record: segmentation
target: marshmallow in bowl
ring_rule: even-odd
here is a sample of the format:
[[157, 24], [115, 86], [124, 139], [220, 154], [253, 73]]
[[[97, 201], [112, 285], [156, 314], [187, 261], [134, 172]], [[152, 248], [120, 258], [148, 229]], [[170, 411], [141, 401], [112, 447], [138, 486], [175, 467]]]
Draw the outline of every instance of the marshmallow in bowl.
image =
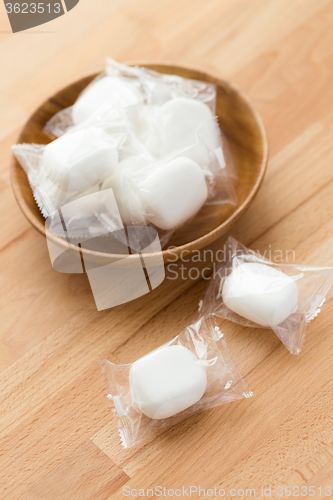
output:
[[206, 200], [208, 195], [207, 186], [204, 174], [201, 168], [197, 163], [190, 159], [185, 157], [178, 157], [161, 165], [148, 175], [140, 186], [142, 197], [144, 201], [146, 216], [148, 220], [160, 229], [169, 230], [174, 230], [196, 214], [202, 206]]
[[268, 265], [254, 262], [247, 262], [245, 263], [237, 263], [234, 267], [230, 275], [227, 276], [223, 284], [222, 297], [224, 304], [231, 310], [241, 316], [259, 325], [266, 327], [273, 327], [282, 323], [293, 313], [297, 310], [298, 298], [298, 288], [296, 283], [291, 277], [280, 271]]
[[117, 141], [102, 130], [102, 129], [91, 127], [79, 129], [66, 134], [45, 146], [43, 153], [43, 167], [47, 173], [48, 177], [61, 189], [68, 192], [76, 192], [87, 189], [104, 180], [114, 171], [118, 164], [118, 156]]
[[152, 352], [136, 361], [130, 369], [130, 387], [132, 402], [148, 417], [152, 419], [162, 419], [170, 417], [188, 408], [200, 400], [205, 392], [207, 385], [206, 367], [201, 364], [195, 354], [181, 344], [162, 348]]
[[142, 169], [148, 165], [149, 161], [146, 157], [142, 156], [132, 155], [126, 157], [121, 160], [117, 168], [117, 171], [121, 171], [125, 172], [125, 170], [127, 174], [136, 172], [140, 169]]
[[[162, 154], [166, 155], [175, 151], [195, 145], [198, 141], [198, 135], [203, 129], [205, 138], [206, 145], [209, 150], [213, 151], [220, 146], [220, 141], [219, 130], [214, 117], [207, 105], [200, 101], [194, 99], [184, 98], [178, 98], [167, 101], [161, 108], [160, 113], [161, 138], [162, 142]], [[200, 165], [207, 162], [207, 155], [203, 146], [203, 151], [196, 150], [194, 158]]]
[[143, 144], [146, 149], [153, 157], [157, 158], [161, 155], [162, 147], [159, 126], [160, 128], [159, 112], [160, 108], [158, 106], [150, 105], [143, 105], [138, 114], [138, 119], [136, 123], [136, 127], [138, 135]]
[[140, 192], [137, 186], [131, 179], [131, 174], [147, 165], [147, 161], [145, 158], [136, 156], [129, 156], [121, 161], [118, 166], [117, 171], [108, 177], [102, 184], [102, 190], [112, 188], [121, 218], [124, 225], [130, 225], [136, 222], [143, 224], [145, 224], [144, 212]]
[[87, 90], [82, 93], [72, 107], [72, 118], [75, 125], [79, 124], [91, 117], [100, 107], [107, 105], [117, 108], [122, 108], [140, 103], [142, 101], [143, 97], [139, 89], [120, 78], [109, 76], [104, 76], [87, 88]]

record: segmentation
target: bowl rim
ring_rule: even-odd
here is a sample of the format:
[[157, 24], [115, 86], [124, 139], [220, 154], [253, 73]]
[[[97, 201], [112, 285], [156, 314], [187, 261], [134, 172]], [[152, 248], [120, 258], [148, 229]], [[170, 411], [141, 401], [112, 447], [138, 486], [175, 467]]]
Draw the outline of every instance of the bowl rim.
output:
[[[225, 87], [229, 87], [247, 106], [251, 111], [259, 128], [260, 134], [262, 139], [263, 151], [259, 175], [248, 196], [227, 220], [212, 230], [196, 239], [178, 246], [167, 248], [159, 252], [148, 254], [142, 254], [143, 257], [147, 257], [154, 260], [162, 254], [163, 259], [165, 264], [169, 262], [176, 262], [185, 250], [187, 256], [191, 255], [194, 251], [199, 250], [211, 243], [227, 232], [246, 211], [257, 194], [266, 173], [269, 153], [267, 132], [262, 118], [258, 111], [253, 107], [249, 99], [233, 84], [211, 73], [192, 67], [175, 64], [170, 62], [144, 61], [125, 63], [131, 66], [144, 66], [154, 70], [158, 71], [157, 67], [161, 67], [184, 70], [197, 73], [205, 82], [207, 75], [217, 84], [221, 83]], [[54, 243], [67, 248], [72, 251], [77, 251], [77, 246], [66, 242], [61, 238], [56, 236], [45, 228], [45, 224], [43, 225], [31, 211], [29, 206], [22, 194], [18, 183], [16, 179], [15, 172], [17, 165], [22, 168], [12, 153], [10, 167], [10, 175], [12, 188], [17, 202], [23, 214], [30, 223], [40, 234], [51, 239]], [[79, 79], [74, 81], [61, 89], [42, 103], [28, 118], [21, 129], [17, 139], [17, 143], [19, 142], [23, 131], [26, 127], [29, 121], [44, 108], [45, 104], [53, 97], [67, 88], [87, 78], [93, 79], [102, 72], [86, 75]], [[112, 258], [112, 254], [108, 254], [91, 250], [84, 249], [80, 250], [83, 254], [95, 258]], [[127, 256], [132, 260], [140, 259], [140, 253]], [[178, 258], [175, 260], [175, 254]]]

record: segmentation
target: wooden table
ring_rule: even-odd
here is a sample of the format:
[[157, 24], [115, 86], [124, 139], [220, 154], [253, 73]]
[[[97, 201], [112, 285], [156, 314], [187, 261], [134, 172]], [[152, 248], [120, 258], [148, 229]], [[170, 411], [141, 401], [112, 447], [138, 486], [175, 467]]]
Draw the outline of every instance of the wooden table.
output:
[[[198, 302], [207, 285], [207, 280], [171, 280], [172, 274], [154, 292], [131, 303], [98, 313], [85, 275], [58, 274], [51, 267], [44, 239], [28, 224], [16, 205], [11, 189], [9, 174], [10, 148], [26, 118], [47, 97], [70, 82], [103, 68], [105, 55], [121, 61], [157, 60], [197, 67], [230, 80], [247, 94], [264, 118], [270, 139], [270, 159], [266, 179], [253, 205], [230, 234], [259, 252], [295, 250], [296, 262], [315, 265], [333, 265], [332, 245], [333, 215], [333, 2], [329, 0], [105, 0], [93, 1], [81, 0], [76, 8], [51, 23], [13, 36], [2, 4], [0, 8], [0, 138], [1, 288], [0, 385], [1, 389], [0, 448], [0, 500], [100, 500], [122, 498], [129, 489], [198, 487], [224, 489], [229, 496], [247, 496], [238, 490], [255, 489], [256, 496], [261, 496], [261, 488], [272, 486], [272, 498], [280, 498], [278, 486], [291, 486], [291, 493], [305, 494], [325, 497], [333, 483], [332, 376], [333, 360], [332, 301], [309, 326], [301, 355], [293, 357], [270, 330], [247, 329], [225, 321], [220, 322], [234, 360], [256, 397], [201, 413], [137, 447], [123, 451], [109, 407], [98, 362], [98, 357], [130, 362], [174, 336], [195, 318]], [[185, 273], [197, 263], [184, 263]], [[224, 243], [224, 238], [211, 247], [215, 250]], [[209, 498], [210, 492], [201, 493], [200, 498]]]

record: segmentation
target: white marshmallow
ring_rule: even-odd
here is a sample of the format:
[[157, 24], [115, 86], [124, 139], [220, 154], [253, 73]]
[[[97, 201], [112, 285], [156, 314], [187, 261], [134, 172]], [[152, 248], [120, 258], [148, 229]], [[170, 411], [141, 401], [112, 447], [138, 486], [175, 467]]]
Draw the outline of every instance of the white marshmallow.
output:
[[140, 187], [145, 201], [145, 207], [147, 219], [156, 226], [162, 229], [169, 230], [174, 229], [181, 225], [196, 214], [207, 199], [208, 192], [205, 177], [199, 165], [192, 160], [184, 157], [179, 157], [159, 167], [147, 177]]
[[298, 288], [296, 282], [290, 277], [284, 273], [268, 265], [250, 262], [248, 263], [236, 264], [229, 276], [227, 276], [223, 284], [222, 295], [223, 301], [228, 308], [243, 317], [262, 326], [271, 327], [279, 325], [291, 314], [297, 310], [298, 294]]
[[193, 405], [202, 398], [207, 386], [207, 378], [205, 368], [199, 361], [195, 354], [183, 346], [177, 345], [159, 349], [145, 356], [134, 363], [130, 370], [130, 387], [132, 400], [145, 415], [153, 419], [163, 419], [174, 415]]
[[131, 156], [126, 158], [119, 163], [117, 172], [107, 178], [102, 185], [102, 190], [112, 188], [118, 207], [121, 218], [124, 225], [130, 225], [136, 222], [138, 223], [145, 224], [144, 211], [139, 189], [131, 179], [131, 174], [138, 169], [147, 165], [147, 160], [142, 157]]
[[146, 158], [143, 156], [136, 156], [132, 155], [134, 156], [128, 156], [123, 159], [122, 160], [118, 165], [117, 170], [117, 172], [122, 171], [127, 173], [128, 174], [134, 173], [138, 170], [143, 168], [147, 166], [151, 161]]
[[72, 118], [75, 125], [79, 124], [92, 116], [101, 106], [106, 105], [123, 108], [131, 105], [135, 105], [142, 101], [142, 95], [138, 88], [117, 77], [105, 76], [89, 87], [79, 97], [73, 106], [72, 111]]
[[74, 131], [66, 134], [45, 146], [43, 154], [43, 166], [51, 180], [63, 190], [69, 192], [79, 191], [91, 188], [95, 184], [104, 180], [115, 168], [118, 164], [118, 157], [117, 142], [108, 135], [102, 129], [90, 127]]
[[[191, 150], [182, 154], [191, 158], [201, 166], [206, 166], [210, 160], [209, 152], [214, 152], [220, 145], [220, 140], [219, 131], [215, 119], [207, 105], [197, 100], [185, 98], [178, 98], [167, 101], [160, 109], [161, 118], [160, 122], [161, 130], [162, 154], [166, 155], [176, 150], [180, 150], [191, 146]], [[198, 136], [202, 133], [204, 137], [204, 143], [198, 142]]]
[[144, 146], [150, 154], [154, 157], [160, 157], [162, 149], [160, 133], [159, 126], [160, 128], [159, 111], [160, 107], [149, 105], [144, 105], [140, 110], [138, 119], [136, 125], [138, 135]]

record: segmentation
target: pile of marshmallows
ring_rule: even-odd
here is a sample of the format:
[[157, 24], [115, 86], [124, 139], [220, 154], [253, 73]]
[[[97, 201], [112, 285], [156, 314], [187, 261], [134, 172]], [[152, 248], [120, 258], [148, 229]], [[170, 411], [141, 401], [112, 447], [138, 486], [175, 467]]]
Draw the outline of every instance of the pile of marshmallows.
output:
[[[209, 194], [209, 171], [212, 158], [219, 152], [219, 167], [225, 167], [221, 146], [221, 139], [216, 120], [208, 106], [200, 100], [183, 97], [172, 98], [159, 106], [145, 104], [143, 92], [137, 85], [119, 77], [106, 75], [91, 84], [77, 100], [71, 109], [73, 127], [62, 136], [44, 147], [42, 162], [43, 168], [53, 186], [52, 198], [65, 199], [64, 193], [71, 194], [73, 199], [101, 190], [112, 188], [122, 220], [125, 225], [150, 223], [163, 230], [174, 230], [195, 215], [206, 201]], [[129, 111], [123, 114], [123, 133], [133, 141], [124, 153], [124, 134], [113, 133], [106, 127], [94, 122], [93, 116], [106, 106]], [[203, 143], [199, 137], [201, 130], [206, 139]]]

